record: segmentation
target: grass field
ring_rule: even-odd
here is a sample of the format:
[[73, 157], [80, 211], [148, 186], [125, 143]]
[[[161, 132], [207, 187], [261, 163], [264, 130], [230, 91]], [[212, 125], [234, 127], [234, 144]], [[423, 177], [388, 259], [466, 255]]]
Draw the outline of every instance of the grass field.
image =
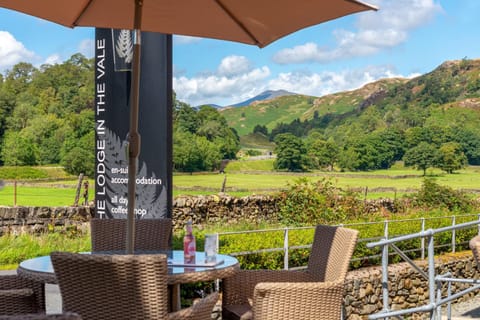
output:
[[[404, 168], [400, 165], [396, 166], [389, 170], [381, 170], [369, 172], [315, 172], [295, 174], [272, 171], [273, 159], [251, 161], [245, 160], [230, 162], [226, 169], [225, 174], [214, 173], [192, 174], [173, 174], [173, 196], [186, 195], [202, 195], [219, 193], [225, 184], [225, 192], [234, 196], [243, 196], [251, 194], [264, 194], [284, 190], [299, 177], [306, 177], [313, 181], [321, 179], [329, 179], [338, 187], [345, 189], [353, 189], [361, 193], [361, 197], [374, 198], [382, 197], [387, 198], [399, 197], [404, 194], [413, 192], [421, 187], [424, 178], [419, 171]], [[73, 204], [75, 196], [76, 179], [56, 181], [31, 182], [17, 185], [16, 204], [26, 206], [68, 206]], [[480, 191], [480, 167], [469, 167], [454, 174], [445, 174], [438, 170], [428, 170], [427, 175], [436, 179], [437, 183], [470, 192]], [[14, 202], [14, 187], [10, 181], [0, 192], [0, 205], [12, 206]], [[89, 199], [92, 200], [94, 196], [94, 181], [89, 179]]]

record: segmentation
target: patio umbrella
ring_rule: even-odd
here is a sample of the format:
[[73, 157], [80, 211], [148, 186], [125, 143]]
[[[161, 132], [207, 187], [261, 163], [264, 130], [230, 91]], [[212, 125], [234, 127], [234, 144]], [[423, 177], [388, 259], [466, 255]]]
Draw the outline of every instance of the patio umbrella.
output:
[[357, 0], [0, 0], [0, 6], [44, 19], [69, 27], [83, 26], [105, 28], [135, 30], [134, 57], [132, 68], [132, 77], [130, 111], [128, 181], [127, 236], [127, 253], [133, 252], [134, 237], [135, 180], [137, 169], [137, 161], [140, 150], [140, 137], [138, 133], [138, 98], [140, 73], [141, 31], [145, 31], [202, 37], [233, 41], [263, 47], [280, 38], [301, 29], [343, 16], [361, 11], [376, 10], [376, 7]]

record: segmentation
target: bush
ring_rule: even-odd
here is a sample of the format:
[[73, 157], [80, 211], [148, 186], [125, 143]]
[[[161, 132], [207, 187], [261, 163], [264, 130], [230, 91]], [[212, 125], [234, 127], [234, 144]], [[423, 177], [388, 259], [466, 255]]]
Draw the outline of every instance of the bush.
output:
[[421, 188], [417, 193], [413, 195], [413, 205], [416, 206], [430, 208], [444, 208], [450, 211], [460, 211], [467, 212], [472, 210], [473, 204], [466, 194], [460, 191], [455, 190], [447, 186], [438, 185], [433, 178], [425, 178]]
[[362, 212], [363, 204], [360, 200], [357, 193], [336, 188], [331, 181], [324, 178], [314, 182], [310, 182], [305, 178], [300, 178], [293, 183], [287, 191], [281, 193], [278, 197], [279, 217], [281, 222], [286, 225], [306, 225], [329, 224], [339, 224], [349, 219], [356, 218]]

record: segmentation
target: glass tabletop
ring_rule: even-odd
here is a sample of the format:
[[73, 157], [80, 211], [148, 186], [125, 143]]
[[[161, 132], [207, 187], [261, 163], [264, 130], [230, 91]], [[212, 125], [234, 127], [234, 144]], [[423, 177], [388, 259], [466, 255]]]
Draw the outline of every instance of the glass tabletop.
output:
[[[196, 252], [195, 264], [184, 263], [183, 256], [183, 251], [178, 250], [174, 250], [168, 253], [169, 275], [179, 275], [194, 272], [192, 273], [202, 272], [217, 271], [238, 266], [238, 260], [232, 256], [220, 254], [217, 254], [216, 261], [207, 263], [205, 261], [205, 256], [204, 252]], [[42, 256], [23, 261], [20, 263], [19, 268], [25, 271], [29, 271], [39, 273], [44, 273], [47, 275], [54, 275], [54, 270], [51, 261], [50, 256]], [[143, 252], [146, 254], [153, 254], [150, 252]], [[87, 254], [93, 254], [88, 252]]]

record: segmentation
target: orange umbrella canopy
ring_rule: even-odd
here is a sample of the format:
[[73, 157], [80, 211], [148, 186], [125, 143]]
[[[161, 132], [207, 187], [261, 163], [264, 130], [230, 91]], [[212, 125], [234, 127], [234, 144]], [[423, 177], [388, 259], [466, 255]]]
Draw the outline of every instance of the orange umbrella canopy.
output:
[[274, 41], [298, 30], [346, 15], [367, 10], [377, 10], [375, 7], [357, 0], [0, 0], [0, 6], [44, 19], [69, 27], [83, 26], [104, 28], [136, 30], [132, 74], [130, 111], [128, 179], [128, 197], [126, 242], [127, 253], [132, 253], [134, 246], [134, 217], [136, 186], [135, 182], [138, 156], [140, 151], [140, 138], [138, 130], [140, 71], [140, 31], [145, 31], [220, 39], [255, 45], [263, 47]]
[[[276, 40], [300, 29], [353, 13], [377, 8], [373, 6], [356, 0], [35, 0], [31, 1], [23, 0], [0, 0], [0, 6], [18, 11], [45, 19], [68, 27], [85, 26], [104, 28], [125, 29], [137, 29], [162, 33], [194, 36], [234, 41], [263, 47]], [[134, 22], [135, 12], [135, 6], [138, 2], [143, 8], [140, 19], [136, 27]]]

